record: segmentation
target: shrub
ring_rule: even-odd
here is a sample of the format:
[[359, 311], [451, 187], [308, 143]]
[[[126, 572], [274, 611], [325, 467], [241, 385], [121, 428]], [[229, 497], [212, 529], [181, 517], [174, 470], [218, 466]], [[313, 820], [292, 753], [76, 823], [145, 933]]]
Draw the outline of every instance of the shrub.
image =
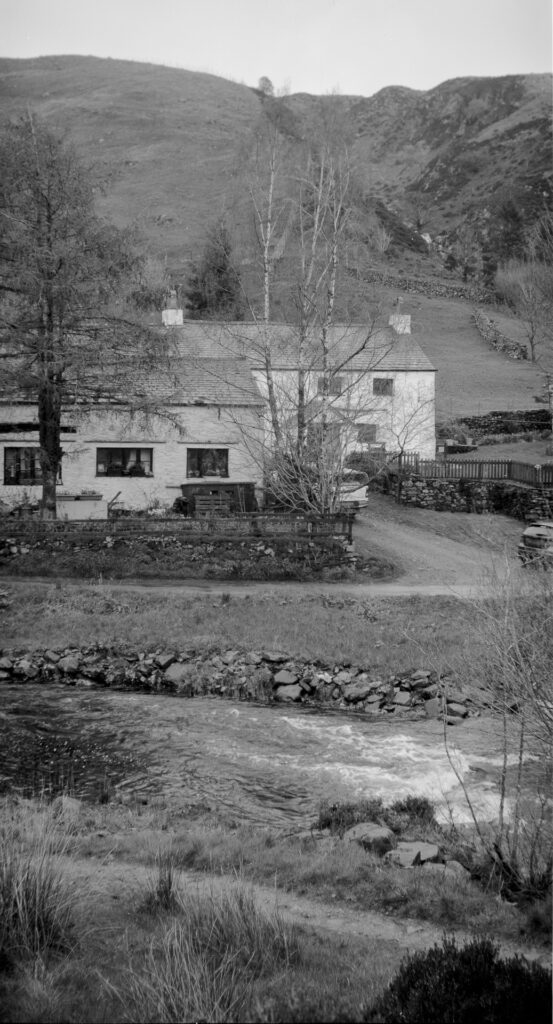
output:
[[434, 809], [433, 805], [429, 799], [423, 796], [408, 795], [406, 798], [395, 801], [388, 810], [396, 814], [407, 815], [411, 822], [426, 825], [432, 825], [436, 824]]
[[433, 804], [425, 797], [410, 795], [405, 798], [394, 802], [390, 807], [385, 807], [381, 798], [376, 797], [356, 802], [334, 803], [325, 802], [321, 805], [316, 825], [317, 829], [329, 829], [332, 834], [343, 835], [347, 829], [359, 823], [368, 822], [385, 823], [397, 833], [414, 826], [423, 826], [436, 825]]
[[334, 834], [343, 835], [346, 830], [358, 823], [370, 821], [380, 822], [384, 813], [384, 807], [381, 797], [371, 799], [348, 803], [323, 803], [320, 808], [316, 828], [321, 829], [328, 829]]
[[385, 1024], [442, 1024], [446, 1021], [456, 1024], [524, 1024], [528, 1021], [545, 1021], [551, 1019], [551, 972], [536, 964], [528, 964], [519, 957], [501, 960], [496, 946], [488, 939], [474, 940], [458, 949], [453, 939], [444, 938], [442, 945], [408, 957], [391, 983], [377, 1002], [364, 1013], [365, 1022], [381, 1022]]

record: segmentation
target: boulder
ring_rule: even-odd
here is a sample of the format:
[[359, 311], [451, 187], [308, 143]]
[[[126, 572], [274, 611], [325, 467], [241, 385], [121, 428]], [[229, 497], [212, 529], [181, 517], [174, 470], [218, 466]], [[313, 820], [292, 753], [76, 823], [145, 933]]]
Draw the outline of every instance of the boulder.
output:
[[348, 702], [357, 702], [365, 699], [370, 696], [373, 690], [373, 685], [367, 681], [365, 682], [355, 682], [351, 683], [344, 688], [343, 695], [344, 699]]
[[34, 679], [38, 674], [38, 668], [34, 665], [30, 659], [24, 658], [15, 665], [15, 673], [19, 676], [23, 676], [27, 679]]
[[338, 685], [347, 687], [351, 683], [352, 679], [352, 673], [349, 671], [341, 670], [336, 674], [334, 678], [334, 682]]
[[290, 702], [299, 701], [303, 692], [301, 686], [297, 683], [292, 685], [282, 685], [277, 688], [274, 695], [276, 700], [282, 702]]
[[232, 665], [238, 660], [240, 656], [240, 652], [237, 650], [229, 650], [221, 655], [221, 659], [225, 665]]
[[[411, 678], [410, 683], [411, 689], [417, 691], [425, 690], [432, 686], [428, 678], [429, 674], [428, 675], [420, 676], [416, 678]], [[437, 686], [436, 691], [437, 693]]]
[[168, 652], [161, 652], [155, 656], [155, 662], [159, 667], [160, 669], [165, 670], [176, 660], [174, 653]]
[[289, 655], [285, 653], [281, 652], [271, 651], [263, 652], [262, 656], [263, 660], [273, 663], [285, 662], [289, 660]]
[[406, 691], [397, 691], [393, 699], [394, 705], [406, 707], [410, 706], [412, 701], [411, 694]]
[[444, 694], [448, 705], [452, 703], [464, 704], [467, 699], [467, 695], [460, 690], [455, 690], [449, 687], [448, 687]]
[[60, 795], [54, 799], [51, 806], [53, 815], [57, 818], [62, 819], [65, 824], [73, 824], [77, 821], [81, 814], [82, 808], [82, 802], [75, 798], [65, 795]]
[[251, 651], [253, 652], [248, 652], [245, 656], [245, 661], [247, 664], [256, 666], [261, 663], [261, 657], [258, 653]]
[[420, 841], [403, 841], [398, 843], [396, 848], [387, 853], [385, 859], [393, 865], [408, 868], [421, 865], [428, 862], [439, 863], [442, 861], [437, 845]]
[[395, 844], [395, 837], [393, 831], [388, 827], [371, 822], [357, 824], [346, 831], [343, 837], [344, 842], [354, 842], [363, 847], [365, 850], [376, 853], [381, 856], [392, 850]]
[[275, 685], [284, 686], [288, 686], [296, 684], [298, 681], [298, 675], [286, 669], [280, 669], [274, 677], [274, 681]]
[[467, 717], [468, 713], [467, 709], [464, 705], [456, 703], [451, 703], [447, 702], [447, 716], [455, 718], [462, 718]]
[[79, 656], [75, 654], [71, 654], [61, 658], [58, 663], [58, 668], [63, 674], [70, 675], [75, 675], [79, 672], [81, 665], [81, 660]]
[[432, 873], [440, 879], [447, 879], [458, 884], [463, 878], [467, 880], [470, 878], [470, 873], [465, 870], [460, 864], [457, 866], [462, 869], [460, 873], [456, 868], [451, 865], [458, 864], [458, 862], [439, 863], [431, 862], [426, 862], [422, 864], [422, 868], [425, 872]]
[[10, 658], [6, 657], [0, 657], [0, 670], [8, 672], [11, 672], [12, 668], [12, 662]]
[[195, 665], [188, 663], [182, 663], [174, 662], [164, 673], [165, 682], [173, 689], [180, 693], [186, 692], [190, 695], [195, 692], [196, 684], [198, 680], [198, 672]]
[[442, 713], [442, 701], [437, 697], [425, 701], [424, 708], [427, 717], [436, 719], [441, 717]]

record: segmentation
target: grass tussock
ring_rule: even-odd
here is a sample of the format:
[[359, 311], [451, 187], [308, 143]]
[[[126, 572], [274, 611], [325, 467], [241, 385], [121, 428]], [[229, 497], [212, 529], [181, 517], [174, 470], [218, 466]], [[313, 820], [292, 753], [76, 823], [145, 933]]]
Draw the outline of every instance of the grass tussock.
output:
[[160, 938], [153, 941], [142, 964], [130, 966], [123, 998], [126, 1020], [172, 1022], [203, 1019], [213, 1021], [242, 1020], [253, 999], [255, 983], [261, 979], [292, 968], [300, 957], [300, 947], [295, 928], [285, 925], [276, 912], [268, 916], [259, 910], [251, 893], [239, 886], [228, 892], [207, 897], [180, 894], [173, 904], [176, 917]]
[[9, 968], [16, 964], [67, 952], [74, 943], [73, 917], [75, 894], [72, 886], [63, 876], [59, 859], [64, 850], [64, 841], [55, 825], [52, 815], [45, 811], [31, 816], [30, 820], [15, 814], [0, 826], [0, 967]]

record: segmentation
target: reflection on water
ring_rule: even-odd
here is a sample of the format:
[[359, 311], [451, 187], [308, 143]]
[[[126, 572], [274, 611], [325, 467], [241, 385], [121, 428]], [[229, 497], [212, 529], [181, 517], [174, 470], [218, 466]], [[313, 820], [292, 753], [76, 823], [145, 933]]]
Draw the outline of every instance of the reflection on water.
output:
[[[440, 742], [417, 727], [384, 718], [368, 720], [360, 715], [229, 703], [217, 698], [178, 699], [167, 696], [72, 690], [58, 686], [0, 684], [0, 786], [5, 790], [15, 784], [26, 793], [45, 787], [52, 793], [67, 788], [90, 800], [106, 799], [110, 794], [161, 795], [172, 804], [208, 803], [243, 821], [276, 825], [310, 822], [322, 799], [353, 799], [380, 795], [386, 803], [410, 793], [430, 796], [445, 813], [452, 806], [458, 819], [468, 819], [459, 781]], [[483, 817], [491, 817], [496, 804], [494, 781], [487, 772], [470, 773], [467, 757], [455, 754], [456, 771], [468, 781]]]

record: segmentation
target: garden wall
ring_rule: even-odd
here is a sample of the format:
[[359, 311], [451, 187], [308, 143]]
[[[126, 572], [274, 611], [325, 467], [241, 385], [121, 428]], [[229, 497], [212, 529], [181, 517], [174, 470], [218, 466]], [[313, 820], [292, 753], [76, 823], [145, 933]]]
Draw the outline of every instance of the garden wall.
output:
[[31, 575], [122, 578], [193, 578], [261, 580], [342, 579], [352, 578], [357, 571], [376, 578], [391, 576], [394, 567], [376, 558], [362, 560], [356, 556], [350, 543], [351, 515], [309, 522], [305, 517], [275, 516], [248, 516], [198, 519], [123, 519], [110, 521], [62, 522], [5, 519], [0, 522], [0, 561], [13, 575]]

